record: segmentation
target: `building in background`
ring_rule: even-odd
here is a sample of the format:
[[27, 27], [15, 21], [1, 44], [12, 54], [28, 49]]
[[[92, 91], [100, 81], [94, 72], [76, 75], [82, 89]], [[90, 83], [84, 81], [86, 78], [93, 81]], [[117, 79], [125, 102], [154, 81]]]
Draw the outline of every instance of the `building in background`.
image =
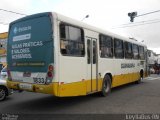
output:
[[6, 65], [7, 64], [6, 61], [7, 45], [7, 43], [8, 33], [6, 32], [4, 33], [0, 33], [0, 69], [1, 71], [2, 67]]
[[160, 67], [160, 54], [157, 54], [157, 62]]
[[157, 63], [157, 54], [151, 50], [148, 50], [148, 62], [150, 67], [152, 67], [155, 63], [156, 61]]
[[154, 73], [159, 74], [160, 72], [160, 55], [157, 54], [151, 50], [148, 50], [148, 62], [150, 73]]

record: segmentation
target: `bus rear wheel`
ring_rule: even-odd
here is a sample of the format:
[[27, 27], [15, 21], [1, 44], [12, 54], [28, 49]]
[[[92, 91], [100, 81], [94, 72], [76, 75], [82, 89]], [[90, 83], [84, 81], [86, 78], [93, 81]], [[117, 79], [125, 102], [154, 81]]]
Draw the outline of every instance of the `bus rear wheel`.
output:
[[140, 84], [143, 79], [143, 70], [141, 70], [140, 73], [140, 77], [138, 81], [136, 81], [136, 84]]
[[105, 75], [104, 80], [103, 78], [102, 88], [101, 95], [105, 97], [106, 96], [111, 92], [111, 79], [109, 75]]

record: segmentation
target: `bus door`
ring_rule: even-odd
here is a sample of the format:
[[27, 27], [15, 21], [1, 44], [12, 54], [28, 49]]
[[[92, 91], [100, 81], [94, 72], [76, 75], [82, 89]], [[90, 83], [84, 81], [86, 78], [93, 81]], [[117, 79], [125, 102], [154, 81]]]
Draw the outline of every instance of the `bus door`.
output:
[[87, 78], [89, 78], [89, 80], [87, 84], [87, 90], [89, 93], [92, 92], [98, 91], [98, 63], [97, 48], [97, 39], [93, 38], [87, 38], [87, 60], [88, 58], [87, 63]]

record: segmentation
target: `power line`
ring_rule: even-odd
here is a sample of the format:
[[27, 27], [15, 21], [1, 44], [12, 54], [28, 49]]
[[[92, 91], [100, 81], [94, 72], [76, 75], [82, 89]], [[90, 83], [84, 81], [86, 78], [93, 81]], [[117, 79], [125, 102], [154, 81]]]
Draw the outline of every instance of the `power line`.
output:
[[[8, 12], [11, 13], [21, 15], [26, 16], [26, 14], [24, 14], [12, 11], [3, 9], [0, 9], [0, 11]], [[9, 25], [9, 23], [0, 22], [0, 24], [5, 25]]]
[[0, 11], [2, 11], [12, 13], [21, 15], [25, 15], [26, 17], [26, 14], [24, 14], [16, 12], [3, 9], [0, 9]]
[[138, 17], [150, 14], [158, 12], [160, 12], [160, 10], [155, 10], [157, 11], [154, 11], [146, 13], [140, 15], [134, 16], [137, 17]]
[[121, 26], [130, 25], [142, 23], [155, 21], [160, 20], [160, 19], [154, 19], [150, 20], [143, 21], [132, 23], [122, 24], [118, 26]]
[[158, 21], [157, 21], [146, 23], [139, 24], [135, 25], [136, 24], [132, 25], [126, 26], [128, 25], [124, 26], [122, 26], [114, 28], [111, 29], [115, 29], [122, 28], [130, 27], [134, 27], [143, 25], [150, 24], [159, 23], [160, 21], [160, 20]]
[[160, 20], [160, 19], [152, 19], [150, 20], [143, 21], [132, 23], [122, 24], [118, 26], [111, 28], [113, 29], [120, 28], [130, 25], [130, 26], [133, 25], [142, 24], [146, 24], [148, 22], [155, 22]]

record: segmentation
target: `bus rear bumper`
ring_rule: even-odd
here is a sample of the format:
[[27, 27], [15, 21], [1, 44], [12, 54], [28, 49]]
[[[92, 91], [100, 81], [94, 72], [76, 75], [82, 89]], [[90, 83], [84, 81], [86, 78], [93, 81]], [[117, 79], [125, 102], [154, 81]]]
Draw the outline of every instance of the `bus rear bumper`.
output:
[[[57, 82], [49, 84], [44, 84], [42, 85], [38, 84], [24, 83], [16, 82], [8, 80], [7, 81], [7, 86], [12, 89], [22, 91], [24, 90], [25, 91], [41, 93], [50, 94], [58, 97], [62, 97], [77, 96], [82, 96], [87, 95], [87, 92], [88, 94], [86, 87], [87, 89], [87, 83], [90, 83], [88, 82], [83, 82], [85, 81], [77, 82], [73, 83], [61, 84]], [[23, 87], [22, 89], [22, 85], [27, 85], [30, 87]]]
[[[35, 84], [23, 83], [11, 81], [7, 80], [7, 84], [8, 88], [10, 88], [14, 90], [18, 90], [22, 91], [25, 90], [23, 91], [35, 92], [40, 93], [51, 94], [55, 96], [58, 96], [58, 83], [57, 82], [49, 84], [45, 85], [47, 84], [43, 85], [39, 84]], [[21, 85], [22, 84], [28, 85], [27, 84], [31, 86], [30, 88], [26, 88], [28, 87], [22, 88]]]

